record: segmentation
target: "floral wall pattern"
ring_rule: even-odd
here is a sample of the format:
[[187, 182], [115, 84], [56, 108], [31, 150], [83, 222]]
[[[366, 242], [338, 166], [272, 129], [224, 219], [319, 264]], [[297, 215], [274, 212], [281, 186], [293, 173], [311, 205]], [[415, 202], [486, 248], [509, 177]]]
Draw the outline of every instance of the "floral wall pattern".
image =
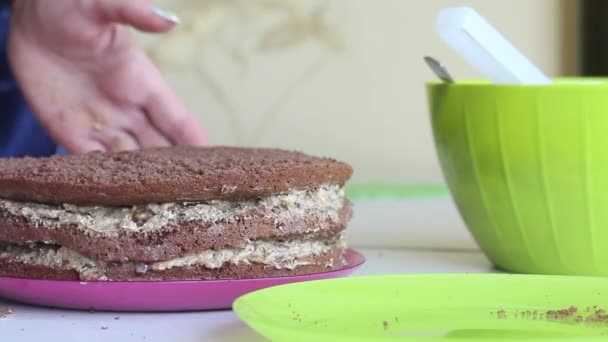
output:
[[[422, 55], [430, 54], [440, 58], [458, 79], [478, 76], [434, 35], [433, 22], [437, 11], [444, 6], [462, 5], [462, 1], [442, 0], [417, 1], [389, 0], [156, 0], [158, 4], [178, 13], [183, 23], [168, 35], [138, 35], [139, 39], [180, 95], [199, 116], [208, 129], [215, 144], [282, 147], [344, 159], [354, 165], [357, 179], [394, 179], [406, 181], [442, 182], [429, 125], [424, 84], [433, 78], [422, 62]], [[570, 68], [562, 57], [561, 29], [564, 18], [564, 0], [513, 1], [503, 2], [473, 0], [467, 2], [487, 17], [551, 76]]]

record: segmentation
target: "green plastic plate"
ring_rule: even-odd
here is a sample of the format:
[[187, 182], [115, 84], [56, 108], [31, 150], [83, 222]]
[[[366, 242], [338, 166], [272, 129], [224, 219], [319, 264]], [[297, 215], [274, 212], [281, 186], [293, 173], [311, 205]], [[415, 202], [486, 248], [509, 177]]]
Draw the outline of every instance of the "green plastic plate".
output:
[[253, 329], [273, 341], [377, 341], [439, 339], [486, 341], [525, 340], [608, 341], [608, 318], [602, 309], [608, 309], [608, 278], [490, 274], [455, 274], [451, 275], [406, 275], [363, 277], [316, 281], [279, 286], [254, 292], [237, 299], [232, 308]]

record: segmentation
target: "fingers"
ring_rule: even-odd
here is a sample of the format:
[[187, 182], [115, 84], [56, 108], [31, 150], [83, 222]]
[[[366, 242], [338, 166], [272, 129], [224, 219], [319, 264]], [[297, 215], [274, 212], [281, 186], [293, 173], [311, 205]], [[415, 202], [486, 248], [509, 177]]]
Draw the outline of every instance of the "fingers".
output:
[[172, 143], [178, 145], [187, 145], [204, 146], [209, 144], [208, 135], [195, 115], [190, 111], [186, 107], [179, 99], [175, 93], [164, 83], [164, 80], [158, 80], [158, 91], [151, 96], [148, 100], [145, 109], [152, 124]]
[[70, 153], [74, 154], [81, 153], [86, 153], [96, 151], [114, 151], [112, 152], [131, 150], [135, 150], [140, 148], [138, 141], [128, 132], [120, 130], [109, 130], [99, 134], [77, 134], [69, 136], [64, 135], [58, 136], [57, 142], [62, 146]]
[[124, 130], [119, 130], [107, 131], [102, 134], [95, 134], [86, 136], [74, 137], [61, 137], [60, 144], [70, 153], [86, 153], [96, 151], [110, 151], [114, 152], [132, 150], [149, 147], [158, 147], [169, 146], [170, 144], [165, 138], [151, 127], [148, 129], [142, 129], [140, 133], [136, 136], [131, 132]]
[[58, 138], [60, 139], [55, 139], [67, 152], [73, 154], [86, 153], [96, 151], [107, 151], [106, 146], [99, 141], [88, 137], [82, 136], [74, 136], [76, 135], [67, 136], [63, 135]]
[[96, 10], [97, 16], [102, 20], [108, 22], [119, 23], [124, 25], [128, 25], [145, 32], [165, 32], [171, 30], [180, 20], [175, 14], [159, 8], [144, 0], [104, 0], [102, 1], [94, 1], [94, 5]]
[[100, 127], [93, 126], [90, 135], [103, 144], [107, 151], [115, 151], [132, 150], [141, 148], [171, 146], [170, 142], [157, 128], [152, 125], [143, 111], [138, 109], [113, 108], [105, 111], [106, 117], [105, 121], [110, 123], [109, 125]]
[[100, 139], [105, 146], [106, 146], [106, 150], [113, 151], [113, 152], [120, 151], [135, 150], [140, 148], [139, 143], [136, 138], [127, 131], [121, 130], [113, 130], [104, 133], [106, 134], [100, 135]]
[[53, 140], [60, 146], [70, 153], [84, 153], [94, 151], [108, 151], [107, 146], [99, 139], [93, 136], [90, 132], [95, 130], [96, 122], [86, 115], [86, 111], [82, 110], [72, 109], [60, 111], [47, 111], [41, 110], [38, 102], [29, 102], [33, 104], [32, 108], [37, 114], [39, 120]]
[[78, 111], [88, 115], [82, 114], [70, 120], [72, 124], [79, 122], [79, 124], [72, 126], [67, 135], [65, 130], [53, 123], [51, 129], [53, 138], [70, 153], [85, 153], [93, 151], [121, 151], [152, 147], [171, 146], [170, 142], [157, 128], [152, 125], [143, 111], [136, 109], [132, 110], [117, 108], [109, 108], [98, 103], [95, 107], [87, 106], [87, 110]]
[[128, 129], [137, 140], [141, 147], [157, 147], [170, 146], [171, 144], [170, 140], [165, 137], [149, 120], [147, 116], [143, 113], [140, 112], [141, 118], [136, 122]]

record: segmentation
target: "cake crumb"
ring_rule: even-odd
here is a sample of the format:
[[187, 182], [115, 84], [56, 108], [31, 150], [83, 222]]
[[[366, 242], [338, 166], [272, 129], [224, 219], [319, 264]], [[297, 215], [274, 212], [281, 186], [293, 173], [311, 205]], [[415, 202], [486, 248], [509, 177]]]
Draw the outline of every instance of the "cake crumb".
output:
[[500, 319], [506, 319], [507, 317], [505, 310], [499, 310], [495, 313], [497, 314], [497, 318]]
[[229, 185], [225, 184], [221, 186], [220, 192], [222, 195], [234, 193], [237, 189], [237, 187], [233, 185]]
[[[512, 317], [516, 318], [538, 320], [561, 321], [573, 323], [604, 323], [602, 324], [608, 323], [608, 311], [597, 306], [589, 307], [579, 310], [578, 306], [571, 306], [566, 308], [543, 311], [535, 310], [515, 311]], [[507, 312], [502, 309], [495, 312], [491, 312], [491, 314], [496, 314], [497, 319], [507, 319]]]
[[0, 308], [0, 318], [6, 318], [9, 316], [14, 314], [14, 310], [10, 307], [6, 307], [4, 308]]

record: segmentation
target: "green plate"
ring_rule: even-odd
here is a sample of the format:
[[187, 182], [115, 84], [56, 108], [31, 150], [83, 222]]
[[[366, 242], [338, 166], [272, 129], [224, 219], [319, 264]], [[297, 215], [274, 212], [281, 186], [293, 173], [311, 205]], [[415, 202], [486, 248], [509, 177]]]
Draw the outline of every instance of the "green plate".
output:
[[608, 316], [604, 316], [602, 309], [608, 309], [608, 278], [490, 274], [406, 275], [363, 277], [316, 281], [279, 286], [254, 292], [237, 299], [232, 308], [253, 329], [273, 341], [342, 341], [365, 340], [374, 341], [440, 339], [486, 341], [527, 340], [608, 341]]

